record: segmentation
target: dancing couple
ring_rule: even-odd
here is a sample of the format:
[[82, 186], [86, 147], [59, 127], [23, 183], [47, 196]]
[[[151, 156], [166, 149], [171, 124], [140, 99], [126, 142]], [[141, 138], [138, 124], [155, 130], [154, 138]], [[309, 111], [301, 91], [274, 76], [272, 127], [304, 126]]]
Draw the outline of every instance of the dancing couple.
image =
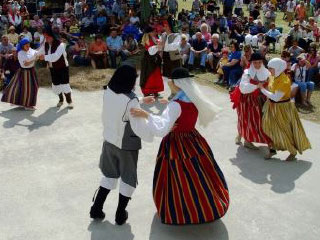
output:
[[[136, 187], [137, 181], [137, 170], [138, 152], [141, 147], [141, 140], [152, 141], [154, 137], [162, 137], [154, 172], [153, 187], [153, 195], [158, 214], [162, 223], [175, 225], [196, 224], [211, 222], [223, 217], [229, 208], [229, 192], [224, 176], [215, 159], [210, 147], [206, 141], [195, 128], [198, 118], [200, 126], [206, 127], [213, 120], [218, 108], [207, 100], [194, 82], [187, 69], [177, 68], [173, 71], [169, 85], [175, 96], [168, 104], [161, 116], [156, 116], [145, 111], [140, 108], [139, 101], [133, 92], [137, 75], [134, 67], [124, 65], [117, 70], [105, 90], [103, 108], [104, 142], [100, 162], [100, 168], [103, 175], [89, 215], [94, 219], [102, 219], [106, 216], [103, 211], [103, 206], [109, 192], [115, 188], [120, 177], [119, 201], [115, 216], [115, 220], [118, 225], [124, 224], [128, 217], [126, 208]], [[155, 98], [144, 98], [144, 103], [152, 103]]]

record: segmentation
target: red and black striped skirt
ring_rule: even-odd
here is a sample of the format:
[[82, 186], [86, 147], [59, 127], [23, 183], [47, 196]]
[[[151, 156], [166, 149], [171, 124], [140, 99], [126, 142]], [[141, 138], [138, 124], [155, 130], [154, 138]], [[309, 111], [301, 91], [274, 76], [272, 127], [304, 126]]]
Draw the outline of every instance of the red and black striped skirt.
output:
[[38, 81], [35, 69], [33, 68], [20, 68], [16, 73], [12, 79], [9, 84], [4, 90], [3, 95], [1, 101], [24, 107], [32, 107], [36, 106], [38, 89]]
[[210, 222], [214, 221], [224, 216], [228, 209], [229, 205], [229, 194], [227, 184], [221, 170], [215, 160], [212, 151], [204, 138], [196, 130], [186, 133], [170, 132], [161, 142], [154, 174], [153, 187], [153, 195], [158, 214], [164, 224], [196, 224]]
[[239, 135], [249, 142], [261, 143], [270, 144], [271, 140], [264, 132], [262, 128], [262, 109], [266, 99], [261, 93], [258, 94], [254, 93], [249, 94], [241, 94], [239, 102], [237, 106], [238, 122], [238, 129]]

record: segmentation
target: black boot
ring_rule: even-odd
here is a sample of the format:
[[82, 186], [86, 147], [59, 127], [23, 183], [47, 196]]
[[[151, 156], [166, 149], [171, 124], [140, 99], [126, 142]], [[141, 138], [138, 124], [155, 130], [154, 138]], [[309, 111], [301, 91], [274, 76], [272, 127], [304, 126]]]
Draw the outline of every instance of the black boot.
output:
[[118, 225], [123, 225], [126, 221], [128, 218], [128, 212], [125, 210], [127, 206], [130, 199], [129, 197], [126, 197], [120, 194], [119, 195], [119, 199], [118, 208], [117, 208], [115, 220]]
[[90, 213], [90, 217], [94, 219], [104, 219], [105, 217], [105, 213], [102, 211], [104, 202], [105, 202], [106, 198], [110, 191], [109, 189], [104, 188], [100, 186], [100, 187], [96, 196], [95, 199], [93, 197], [93, 202], [94, 202], [93, 206], [91, 208]]

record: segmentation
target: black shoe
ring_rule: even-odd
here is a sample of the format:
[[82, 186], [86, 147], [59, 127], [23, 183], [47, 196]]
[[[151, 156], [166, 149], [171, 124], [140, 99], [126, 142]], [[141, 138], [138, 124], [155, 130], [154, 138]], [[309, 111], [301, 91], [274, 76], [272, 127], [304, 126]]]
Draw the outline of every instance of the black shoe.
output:
[[128, 218], [128, 212], [125, 210], [121, 211], [117, 211], [116, 214], [115, 223], [116, 221], [117, 225], [123, 225], [125, 222], [126, 224], [126, 222]]
[[103, 209], [99, 209], [94, 206], [92, 206], [90, 212], [90, 217], [93, 219], [98, 219], [96, 220], [101, 219], [102, 221], [105, 217], [105, 213], [101, 210]]
[[99, 189], [94, 193], [98, 192], [96, 196], [94, 194], [93, 200], [92, 200], [94, 203], [90, 211], [90, 217], [94, 219], [101, 219], [101, 220], [105, 218], [105, 213], [101, 210], [103, 210], [103, 206], [108, 194], [109, 194], [110, 190], [102, 187], [100, 185]]

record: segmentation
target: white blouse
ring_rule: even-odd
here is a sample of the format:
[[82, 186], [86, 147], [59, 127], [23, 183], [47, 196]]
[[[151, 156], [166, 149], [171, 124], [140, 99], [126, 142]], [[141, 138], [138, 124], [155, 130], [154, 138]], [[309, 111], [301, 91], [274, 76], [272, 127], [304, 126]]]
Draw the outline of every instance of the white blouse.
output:
[[[34, 67], [36, 59], [39, 55], [41, 55], [40, 51], [35, 50], [31, 48], [29, 48], [29, 50], [27, 52], [23, 50], [19, 51], [18, 54], [18, 59], [21, 67], [24, 68], [30, 68]], [[31, 62], [29, 61], [33, 61], [30, 65], [26, 66], [25, 63], [26, 62]]]
[[150, 114], [148, 120], [148, 126], [151, 133], [153, 135], [157, 137], [163, 137], [167, 135], [171, 130], [177, 120], [180, 116], [182, 111], [179, 103], [173, 101], [168, 104], [168, 105], [164, 111], [161, 116], [157, 116]]
[[[167, 34], [166, 40], [164, 46], [164, 51], [166, 52], [178, 50], [180, 45], [181, 39], [181, 35], [176, 33], [173, 33], [169, 34], [168, 36]], [[172, 34], [177, 35], [176, 36], [172, 43], [169, 43], [168, 40], [170, 35], [172, 35]], [[164, 34], [163, 39], [165, 36]]]

